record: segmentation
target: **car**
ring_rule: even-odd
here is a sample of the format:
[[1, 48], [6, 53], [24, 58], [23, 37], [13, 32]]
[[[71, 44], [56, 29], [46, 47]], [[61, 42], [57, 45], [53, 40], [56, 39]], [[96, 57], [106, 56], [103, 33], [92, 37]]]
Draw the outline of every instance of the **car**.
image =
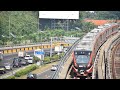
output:
[[37, 74], [28, 73], [27, 78], [28, 79], [37, 79]]
[[6, 72], [5, 66], [0, 66], [0, 73], [5, 74], [3, 73], [7, 73]]
[[34, 59], [30, 58], [26, 61], [30, 64], [33, 64], [33, 60]]
[[23, 58], [26, 60], [33, 59], [33, 57], [29, 55], [27, 55]]
[[21, 67], [22, 66], [20, 58], [14, 58], [13, 61], [13, 67]]
[[19, 58], [20, 60], [21, 65], [28, 65], [30, 63], [28, 61], [22, 58]]
[[57, 65], [52, 65], [51, 71], [56, 71], [57, 69]]
[[8, 70], [12, 70], [12, 64], [8, 63], [4, 63], [5, 69]]

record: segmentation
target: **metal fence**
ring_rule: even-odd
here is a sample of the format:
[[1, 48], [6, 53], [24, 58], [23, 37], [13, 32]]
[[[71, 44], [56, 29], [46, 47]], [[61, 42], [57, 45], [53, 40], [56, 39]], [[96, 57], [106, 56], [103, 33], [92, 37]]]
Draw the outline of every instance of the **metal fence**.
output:
[[75, 46], [79, 43], [81, 39], [78, 39], [68, 50], [65, 54], [61, 59], [57, 69], [55, 73], [53, 75], [51, 79], [58, 79], [59, 78], [59, 74], [61, 71], [63, 66], [68, 59], [68, 58], [72, 52]]

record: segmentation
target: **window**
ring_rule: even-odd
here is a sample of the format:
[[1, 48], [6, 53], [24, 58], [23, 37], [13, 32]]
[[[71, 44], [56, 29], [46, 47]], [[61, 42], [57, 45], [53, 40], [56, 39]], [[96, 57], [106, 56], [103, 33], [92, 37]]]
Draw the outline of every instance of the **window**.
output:
[[76, 62], [79, 63], [88, 63], [90, 58], [90, 56], [88, 55], [80, 55], [76, 56]]

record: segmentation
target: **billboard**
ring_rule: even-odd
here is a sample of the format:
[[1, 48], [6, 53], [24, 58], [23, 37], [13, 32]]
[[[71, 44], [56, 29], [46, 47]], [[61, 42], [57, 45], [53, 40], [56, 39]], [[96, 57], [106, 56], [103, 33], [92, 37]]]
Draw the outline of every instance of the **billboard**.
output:
[[50, 19], [79, 19], [79, 11], [39, 11], [39, 18]]

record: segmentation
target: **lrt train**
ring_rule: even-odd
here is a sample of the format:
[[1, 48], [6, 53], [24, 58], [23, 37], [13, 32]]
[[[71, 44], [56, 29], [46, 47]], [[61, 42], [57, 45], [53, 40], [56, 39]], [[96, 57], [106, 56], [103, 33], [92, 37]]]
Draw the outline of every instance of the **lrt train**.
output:
[[101, 26], [99, 26], [96, 28], [92, 30], [83, 37], [82, 39], [75, 48], [72, 54], [73, 60], [72, 70], [71, 72], [73, 77], [80, 78], [84, 77], [85, 78], [90, 77], [92, 76], [93, 66], [94, 60], [98, 50], [103, 43], [110, 37], [118, 32], [119, 26], [119, 24], [115, 23], [107, 23], [109, 24], [105, 24]]

